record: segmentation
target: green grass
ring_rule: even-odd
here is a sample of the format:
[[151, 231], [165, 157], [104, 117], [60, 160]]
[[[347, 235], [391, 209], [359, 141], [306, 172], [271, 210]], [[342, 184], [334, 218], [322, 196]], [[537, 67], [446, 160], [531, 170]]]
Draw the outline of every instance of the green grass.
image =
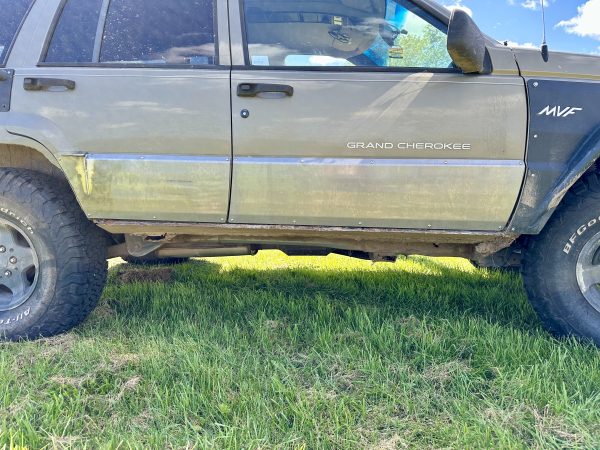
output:
[[84, 325], [67, 335], [34, 343], [0, 344], [0, 447], [57, 448], [231, 448], [259, 449], [452, 448], [581, 448], [600, 447], [600, 352], [594, 347], [573, 341], [558, 342], [545, 333], [527, 302], [519, 275], [476, 269], [465, 260], [410, 257], [393, 264], [364, 262], [338, 256], [322, 258], [289, 258], [277, 252], [264, 252], [255, 257], [197, 260], [175, 268], [170, 283], [130, 282], [136, 276], [123, 276], [121, 272], [136, 270], [130, 265], [113, 266], [101, 304]]

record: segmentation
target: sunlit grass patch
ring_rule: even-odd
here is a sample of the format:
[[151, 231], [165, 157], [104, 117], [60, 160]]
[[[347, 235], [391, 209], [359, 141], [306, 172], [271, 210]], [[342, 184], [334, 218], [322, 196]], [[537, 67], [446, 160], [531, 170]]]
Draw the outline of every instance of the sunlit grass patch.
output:
[[205, 259], [157, 270], [169, 278], [153, 277], [151, 272], [113, 261], [108, 287], [98, 308], [82, 327], [64, 336], [30, 343], [0, 345], [0, 443], [29, 447], [114, 448], [403, 448], [442, 447], [465, 448], [498, 447], [576, 448], [595, 447], [600, 439], [600, 360], [597, 348], [572, 341], [558, 342], [543, 331], [524, 294], [520, 277], [513, 273], [479, 269], [460, 259], [401, 258], [397, 263], [372, 263], [339, 256], [290, 258], [279, 252], [262, 252], [253, 257]]

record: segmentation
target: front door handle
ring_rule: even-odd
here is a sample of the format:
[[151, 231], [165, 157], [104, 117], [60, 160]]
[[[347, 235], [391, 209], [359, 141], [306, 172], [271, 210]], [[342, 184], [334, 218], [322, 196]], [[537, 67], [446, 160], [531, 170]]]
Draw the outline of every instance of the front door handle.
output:
[[28, 91], [39, 91], [46, 90], [53, 87], [62, 87], [68, 90], [74, 90], [76, 86], [75, 81], [65, 79], [43, 78], [24, 78], [24, 89]]
[[255, 97], [261, 93], [282, 93], [290, 97], [294, 95], [294, 88], [288, 85], [274, 84], [252, 83], [242, 83], [238, 85], [237, 92], [238, 97]]

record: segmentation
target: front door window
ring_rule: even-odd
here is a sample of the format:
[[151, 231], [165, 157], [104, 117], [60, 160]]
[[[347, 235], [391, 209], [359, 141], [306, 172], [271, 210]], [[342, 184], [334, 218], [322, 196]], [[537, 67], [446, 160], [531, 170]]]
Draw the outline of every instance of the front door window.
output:
[[359, 2], [351, 0], [325, 0], [279, 1], [245, 0], [244, 11], [249, 58], [249, 63], [254, 66], [281, 66], [304, 67], [327, 66], [387, 68], [444, 69], [453, 67], [446, 45], [447, 26], [418, 8], [408, 0], [377, 0], [369, 2]]

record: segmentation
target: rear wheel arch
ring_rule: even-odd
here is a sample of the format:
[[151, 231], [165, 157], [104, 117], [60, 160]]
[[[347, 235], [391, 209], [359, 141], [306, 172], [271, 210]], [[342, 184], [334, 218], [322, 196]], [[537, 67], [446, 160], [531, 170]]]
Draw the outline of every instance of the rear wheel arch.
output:
[[27, 146], [19, 144], [12, 144], [0, 143], [0, 167], [22, 169], [43, 173], [54, 178], [61, 178], [66, 181], [66, 177], [58, 165], [46, 155], [37, 149]]
[[[54, 180], [68, 190], [77, 203], [78, 208], [85, 214], [85, 211], [77, 195], [77, 191], [51, 152], [40, 144], [29, 138], [23, 138], [36, 143], [36, 147], [30, 146], [23, 143], [16, 144], [0, 143], [0, 168], [15, 169], [21, 169], [41, 174]], [[114, 243], [114, 240], [109, 233], [103, 231], [106, 235], [109, 243]], [[43, 147], [43, 151], [37, 148], [37, 145]]]
[[38, 142], [30, 138], [20, 136], [16, 143], [4, 143], [0, 142], [0, 168], [6, 168], [23, 169], [43, 174], [50, 177], [67, 186], [73, 195], [83, 212], [83, 208], [77, 196], [77, 193], [73, 186], [60, 165], [60, 163], [48, 149]]

